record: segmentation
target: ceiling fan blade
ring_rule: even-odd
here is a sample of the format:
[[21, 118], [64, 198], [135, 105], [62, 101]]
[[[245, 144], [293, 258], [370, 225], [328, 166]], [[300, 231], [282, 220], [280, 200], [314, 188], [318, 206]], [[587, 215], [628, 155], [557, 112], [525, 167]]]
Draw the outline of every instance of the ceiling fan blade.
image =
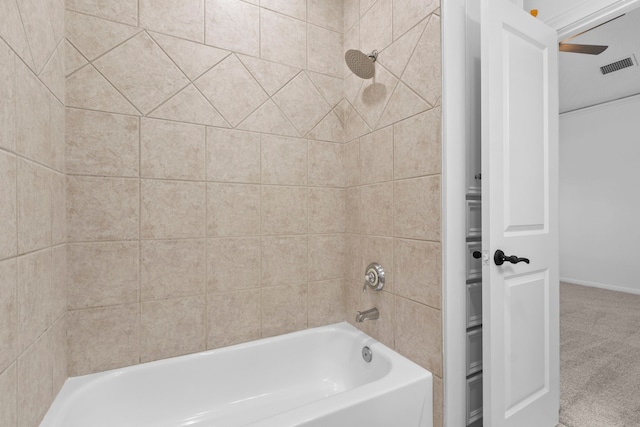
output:
[[559, 43], [559, 50], [563, 52], [579, 53], [582, 54], [598, 55], [606, 50], [609, 46], [595, 45], [587, 45], [575, 44]]

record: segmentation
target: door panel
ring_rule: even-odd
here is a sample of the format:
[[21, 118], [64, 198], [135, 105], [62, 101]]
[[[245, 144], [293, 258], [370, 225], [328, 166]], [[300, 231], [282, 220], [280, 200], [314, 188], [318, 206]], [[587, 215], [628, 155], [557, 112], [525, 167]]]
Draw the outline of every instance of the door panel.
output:
[[[557, 41], [556, 32], [506, 0], [483, 0], [481, 16], [482, 72], [482, 196], [483, 361], [484, 425], [494, 427], [554, 427], [558, 424], [559, 394], [558, 229], [557, 221], [558, 173]], [[499, 248], [509, 255], [528, 258], [530, 262], [496, 264], [492, 256]]]

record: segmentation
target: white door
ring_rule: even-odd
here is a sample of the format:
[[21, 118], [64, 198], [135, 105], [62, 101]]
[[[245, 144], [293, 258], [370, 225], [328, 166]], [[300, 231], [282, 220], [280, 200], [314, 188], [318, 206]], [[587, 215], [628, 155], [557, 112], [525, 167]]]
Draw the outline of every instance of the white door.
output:
[[[483, 294], [483, 402], [484, 425], [492, 427], [554, 427], [558, 424], [559, 406], [559, 282], [558, 259], [558, 147], [557, 35], [555, 31], [506, 0], [482, 0], [481, 23], [482, 150]], [[493, 258], [497, 250], [530, 260], [498, 265]]]

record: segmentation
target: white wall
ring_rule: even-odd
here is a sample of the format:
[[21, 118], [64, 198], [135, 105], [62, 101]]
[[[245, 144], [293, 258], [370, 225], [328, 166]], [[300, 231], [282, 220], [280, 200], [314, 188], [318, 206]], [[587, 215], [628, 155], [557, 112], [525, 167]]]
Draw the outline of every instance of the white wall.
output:
[[640, 192], [638, 188], [640, 176], [640, 95], [561, 115], [560, 122], [560, 280], [640, 294], [639, 265], [637, 249], [640, 238]]

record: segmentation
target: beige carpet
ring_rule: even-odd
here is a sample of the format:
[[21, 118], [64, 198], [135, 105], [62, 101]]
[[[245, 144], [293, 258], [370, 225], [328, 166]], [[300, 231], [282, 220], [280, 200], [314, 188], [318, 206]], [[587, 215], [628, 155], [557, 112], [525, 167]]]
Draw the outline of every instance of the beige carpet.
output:
[[560, 285], [560, 386], [561, 390], [560, 409], [560, 422], [568, 427], [640, 427], [640, 296], [564, 283]]

